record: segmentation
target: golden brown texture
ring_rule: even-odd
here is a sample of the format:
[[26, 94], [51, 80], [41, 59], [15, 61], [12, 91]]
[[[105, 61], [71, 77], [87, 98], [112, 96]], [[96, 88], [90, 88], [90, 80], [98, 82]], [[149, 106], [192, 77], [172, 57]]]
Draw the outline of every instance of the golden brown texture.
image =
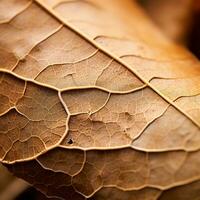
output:
[[187, 197], [193, 194], [193, 199], [198, 200], [199, 196], [198, 192], [200, 175], [200, 120], [199, 98], [200, 90], [200, 66], [199, 61], [183, 48], [175, 45], [166, 39], [151, 23], [136, 4], [128, 0], [109, 1], [105, 0], [59, 0], [18, 1], [11, 0], [0, 2], [0, 33], [0, 160], [16, 175], [23, 178], [50, 197], [58, 199], [117, 199], [158, 200], [167, 199], [169, 195], [176, 200], [182, 199], [182, 189]]

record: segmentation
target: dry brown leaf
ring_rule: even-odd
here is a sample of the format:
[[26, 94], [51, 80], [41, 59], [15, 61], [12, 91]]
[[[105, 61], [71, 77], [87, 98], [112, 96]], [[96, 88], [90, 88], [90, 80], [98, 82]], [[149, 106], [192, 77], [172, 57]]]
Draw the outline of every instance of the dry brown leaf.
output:
[[25, 0], [1, 0], [0, 5], [0, 114], [0, 160], [16, 175], [26, 180], [48, 196], [54, 199], [80, 200], [84, 199], [143, 200], [184, 200], [188, 199], [199, 200], [200, 192], [200, 62], [183, 48], [174, 44], [166, 39], [148, 19], [139, 7], [130, 0], [37, 0], [33, 1]]

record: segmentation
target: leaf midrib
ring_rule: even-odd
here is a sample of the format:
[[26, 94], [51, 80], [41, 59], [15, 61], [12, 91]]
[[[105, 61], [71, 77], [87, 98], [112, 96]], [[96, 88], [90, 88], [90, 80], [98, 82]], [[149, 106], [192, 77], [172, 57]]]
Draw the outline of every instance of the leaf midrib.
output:
[[98, 49], [100, 50], [108, 56], [112, 58], [124, 66], [128, 69], [139, 79], [150, 88], [157, 94], [161, 97], [168, 103], [181, 113], [187, 118], [196, 126], [200, 129], [200, 124], [183, 110], [178, 106], [169, 98], [167, 97], [154, 87], [151, 83], [147, 81], [136, 71], [128, 66], [126, 62], [123, 61], [123, 60], [107, 50], [101, 46], [95, 41], [89, 38], [88, 37], [87, 35], [83, 33], [79, 30], [73, 25], [66, 21], [62, 16], [58, 14], [51, 8], [40, 0], [32, 0], [35, 2], [44, 10], [52, 16], [57, 20], [59, 21], [68, 28], [77, 34], [90, 43]]

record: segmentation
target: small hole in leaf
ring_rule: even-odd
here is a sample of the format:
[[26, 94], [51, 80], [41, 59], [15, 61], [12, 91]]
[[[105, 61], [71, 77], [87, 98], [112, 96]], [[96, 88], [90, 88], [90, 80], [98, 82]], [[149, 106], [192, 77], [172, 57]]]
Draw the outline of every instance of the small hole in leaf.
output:
[[68, 142], [68, 144], [73, 144], [73, 140], [71, 139], [69, 139]]

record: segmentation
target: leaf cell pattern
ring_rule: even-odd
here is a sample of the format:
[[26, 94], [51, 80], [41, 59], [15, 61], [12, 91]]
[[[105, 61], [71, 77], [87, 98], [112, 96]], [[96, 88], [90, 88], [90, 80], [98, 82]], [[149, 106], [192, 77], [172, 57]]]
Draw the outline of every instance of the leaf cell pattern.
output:
[[24, 0], [20, 1], [10, 0], [1, 0], [0, 5], [0, 153], [0, 161], [6, 165], [10, 171], [29, 182], [51, 199], [94, 200], [108, 199], [119, 200], [137, 200], [198, 199], [200, 195], [200, 158], [200, 114], [199, 103], [200, 83], [199, 79], [200, 73], [200, 62], [184, 49], [168, 41], [146, 17], [137, 5], [130, 1], [84, 0]]

